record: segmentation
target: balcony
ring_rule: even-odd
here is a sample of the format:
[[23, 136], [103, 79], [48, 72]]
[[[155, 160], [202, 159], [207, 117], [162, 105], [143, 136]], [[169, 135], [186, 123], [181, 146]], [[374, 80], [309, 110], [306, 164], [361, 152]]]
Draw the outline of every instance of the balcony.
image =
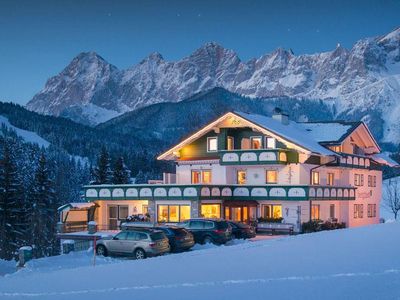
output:
[[209, 185], [197, 184], [190, 185], [145, 184], [141, 185], [102, 185], [84, 186], [86, 201], [113, 200], [205, 200], [209, 199], [230, 200], [271, 200], [294, 201], [321, 200], [355, 200], [355, 188], [349, 187], [315, 186], [303, 185], [262, 185], [258, 186], [252, 185]]
[[341, 157], [338, 160], [338, 162], [332, 163], [328, 165], [333, 166], [337, 166], [351, 168], [378, 170], [382, 168], [367, 156], [343, 153], [340, 153]]
[[298, 163], [299, 159], [298, 157], [298, 153], [292, 150], [280, 149], [250, 149], [246, 150], [223, 150], [219, 151], [220, 163], [222, 165], [253, 165], [276, 164], [281, 164]]

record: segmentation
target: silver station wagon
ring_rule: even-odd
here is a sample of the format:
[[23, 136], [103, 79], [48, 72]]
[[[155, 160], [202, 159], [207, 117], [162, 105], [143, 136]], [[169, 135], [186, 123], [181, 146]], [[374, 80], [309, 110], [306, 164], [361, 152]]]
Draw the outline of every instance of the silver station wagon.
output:
[[134, 230], [130, 230], [122, 231], [114, 236], [112, 239], [100, 239], [97, 243], [96, 250], [97, 254], [105, 256], [110, 255], [132, 256], [137, 259], [143, 259], [147, 257], [161, 255], [170, 251], [170, 247], [168, 239], [163, 232], [151, 229], [136, 229]]

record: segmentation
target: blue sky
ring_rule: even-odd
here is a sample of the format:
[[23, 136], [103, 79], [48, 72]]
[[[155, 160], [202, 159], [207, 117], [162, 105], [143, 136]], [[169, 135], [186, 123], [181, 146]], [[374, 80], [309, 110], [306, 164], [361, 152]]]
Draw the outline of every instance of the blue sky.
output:
[[177, 60], [189, 54], [208, 41], [215, 41], [228, 48], [235, 50], [243, 61], [271, 51], [278, 47], [291, 48], [295, 54], [312, 53], [331, 50], [339, 43], [348, 48], [358, 39], [387, 33], [400, 25], [400, 0], [362, 1], [289, 1], [285, 0], [269, 1], [204, 0], [200, 1], [101, 1], [74, 0], [68, 1], [38, 1], [0, 0], [0, 100], [25, 104], [42, 88], [49, 77], [58, 73], [79, 53], [85, 51], [94, 51], [119, 68], [125, 68], [137, 63], [151, 52], [159, 52], [168, 60]]

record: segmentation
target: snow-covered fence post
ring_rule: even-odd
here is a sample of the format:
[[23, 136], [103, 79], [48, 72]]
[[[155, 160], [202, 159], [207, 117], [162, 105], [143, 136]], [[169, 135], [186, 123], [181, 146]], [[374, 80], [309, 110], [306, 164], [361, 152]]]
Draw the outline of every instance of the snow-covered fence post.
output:
[[94, 221], [90, 221], [88, 224], [88, 232], [89, 234], [93, 234], [97, 232], [97, 223]]
[[19, 249], [19, 258], [18, 267], [24, 267], [25, 263], [30, 260], [32, 259], [32, 247], [28, 246], [24, 246], [20, 248]]

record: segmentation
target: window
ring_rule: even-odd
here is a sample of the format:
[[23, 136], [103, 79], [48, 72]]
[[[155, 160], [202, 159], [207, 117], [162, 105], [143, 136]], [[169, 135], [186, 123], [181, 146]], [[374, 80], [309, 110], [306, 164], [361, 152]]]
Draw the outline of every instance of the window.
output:
[[280, 205], [262, 205], [261, 209], [261, 213], [263, 218], [282, 218], [282, 206]]
[[237, 183], [240, 184], [246, 184], [246, 171], [237, 171]]
[[334, 173], [327, 173], [327, 185], [333, 186], [334, 184]]
[[128, 206], [118, 206], [119, 210], [119, 217], [117, 217], [121, 220], [123, 220], [127, 219], [128, 215], [129, 215], [128, 210]]
[[186, 205], [181, 205], [180, 208], [180, 219], [181, 223], [182, 221], [190, 219], [190, 206]]
[[227, 139], [227, 150], [234, 150], [234, 138], [230, 136], [228, 136]]
[[148, 214], [148, 205], [142, 205], [142, 214]]
[[311, 210], [311, 216], [312, 220], [319, 220], [320, 218], [320, 205], [313, 204]]
[[319, 172], [313, 171], [312, 172], [312, 185], [319, 185], [320, 183], [320, 179]]
[[207, 140], [207, 152], [216, 152], [218, 150], [217, 141], [217, 137], [208, 137]]
[[191, 221], [189, 227], [191, 229], [203, 229], [204, 227], [204, 222], [202, 221]]
[[341, 146], [333, 146], [329, 147], [330, 149], [336, 152], [341, 152]]
[[330, 218], [333, 219], [335, 218], [335, 206], [336, 205], [332, 204], [330, 206]]
[[118, 234], [114, 237], [114, 239], [119, 240], [126, 240], [127, 238], [128, 232], [126, 231], [124, 232], [122, 232]]
[[158, 219], [157, 217], [158, 222], [171, 222], [175, 223], [180, 222], [186, 220], [190, 218], [190, 206], [188, 205], [158, 205]]
[[192, 176], [191, 174], [192, 180], [192, 184], [207, 183], [211, 183], [211, 170], [192, 170]]
[[192, 173], [192, 184], [196, 184], [201, 183], [201, 171], [196, 171], [192, 170], [191, 175]]
[[363, 204], [354, 204], [354, 216], [355, 220], [357, 218], [363, 218]]
[[267, 170], [266, 173], [266, 183], [269, 184], [276, 184], [278, 180], [278, 172], [275, 170]]
[[369, 218], [376, 217], [376, 204], [368, 204], [368, 216]]
[[202, 204], [201, 207], [201, 216], [205, 218], [221, 218], [221, 205], [219, 204]]
[[251, 149], [261, 149], [262, 145], [262, 137], [258, 137], [260, 136], [256, 137], [252, 137], [250, 138], [251, 144]]
[[354, 174], [354, 185], [357, 186], [363, 186], [364, 184], [364, 175], [362, 174]]
[[368, 187], [376, 187], [376, 176], [368, 175]]
[[209, 170], [205, 171], [202, 171], [202, 183], [207, 183], [207, 184], [211, 183], [211, 171]]
[[275, 138], [267, 137], [266, 138], [266, 147], [269, 149], [275, 149], [276, 147], [276, 140]]

